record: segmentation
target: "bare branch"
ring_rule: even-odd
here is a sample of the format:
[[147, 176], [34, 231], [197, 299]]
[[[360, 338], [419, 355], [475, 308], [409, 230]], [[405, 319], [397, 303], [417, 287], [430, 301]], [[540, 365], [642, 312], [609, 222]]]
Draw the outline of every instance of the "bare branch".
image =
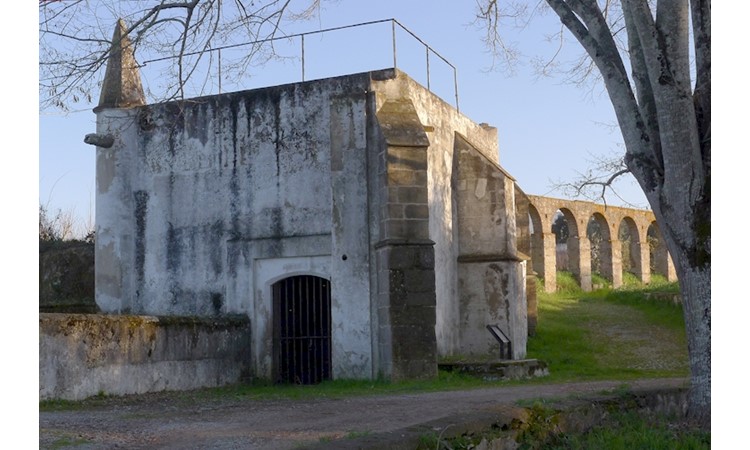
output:
[[[91, 2], [78, 0], [66, 2], [40, 1], [39, 8], [39, 83], [41, 108], [66, 108], [78, 99], [91, 97], [97, 94], [111, 46], [111, 31], [118, 18], [123, 18], [128, 25], [128, 35], [137, 61], [143, 66], [143, 62], [175, 57], [171, 62], [152, 68], [161, 74], [149, 78], [159, 86], [146, 91], [158, 93], [152, 100], [159, 101], [203, 94], [210, 78], [206, 68], [216, 60], [206, 53], [226, 45], [259, 40], [263, 37], [282, 35], [285, 24], [315, 17], [320, 10], [321, 0], [265, 0], [261, 1], [235, 0], [133, 0], [126, 2]], [[236, 79], [248, 76], [252, 67], [277, 56], [272, 43], [254, 45], [235, 62], [222, 67], [222, 75]], [[190, 80], [195, 77], [204, 79], [196, 84]]]
[[606, 205], [608, 195], [612, 195], [619, 199], [623, 204], [627, 204], [633, 207], [642, 207], [630, 203], [621, 197], [618, 191], [617, 182], [631, 174], [623, 156], [612, 153], [608, 155], [596, 155], [590, 154], [586, 164], [588, 168], [585, 172], [577, 172], [575, 178], [551, 182], [551, 189], [560, 191], [566, 196], [573, 198], [584, 198], [591, 201], [600, 201]]
[[647, 64], [640, 39], [629, 7], [625, 7], [625, 20], [628, 31], [632, 76], [635, 87], [635, 91], [643, 119], [645, 127], [650, 139], [651, 145], [651, 149], [654, 154], [654, 159], [661, 172], [663, 172], [663, 160], [659, 138], [659, 127], [657, 119], [656, 102], [647, 68]]
[[510, 43], [503, 39], [501, 32], [503, 25], [512, 22], [516, 28], [525, 26], [525, 21], [529, 15], [528, 4], [514, 1], [503, 1], [501, 6], [496, 0], [476, 0], [476, 16], [473, 25], [483, 30], [485, 34], [482, 40], [492, 57], [491, 71], [498, 67], [503, 70], [513, 72], [520, 55], [516, 43]]

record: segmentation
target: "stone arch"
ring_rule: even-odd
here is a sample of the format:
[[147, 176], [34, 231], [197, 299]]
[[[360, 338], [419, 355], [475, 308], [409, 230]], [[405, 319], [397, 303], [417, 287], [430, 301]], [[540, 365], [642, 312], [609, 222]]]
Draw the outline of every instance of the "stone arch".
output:
[[541, 235], [544, 231], [542, 227], [542, 219], [539, 212], [533, 204], [529, 204], [529, 218], [531, 234], [534, 235]]
[[642, 282], [647, 284], [650, 280], [650, 273], [649, 268], [647, 243], [643, 242], [637, 225], [635, 220], [631, 216], [626, 216], [621, 220], [618, 232], [618, 237], [621, 242], [622, 256], [622, 265], [623, 273], [627, 272], [636, 276]]
[[676, 281], [676, 273], [664, 239], [657, 224], [654, 220], [648, 227], [647, 236], [650, 255], [650, 270], [652, 274], [658, 274], [663, 276], [669, 281]]
[[556, 289], [556, 270], [555, 236], [551, 231], [551, 224], [545, 224], [539, 211], [533, 204], [529, 204], [529, 218], [531, 231], [531, 254], [532, 268], [543, 281], [545, 292], [554, 292]]
[[592, 287], [591, 280], [590, 245], [585, 233], [585, 223], [581, 224], [578, 217], [584, 217], [580, 212], [577, 216], [573, 209], [563, 205], [559, 210], [563, 215], [567, 223], [569, 233], [567, 241], [567, 247], [568, 267], [570, 271], [577, 280], [584, 291], [590, 291]]
[[565, 206], [561, 206], [558, 210], [561, 214], [562, 213], [567, 223], [570, 233], [568, 239], [572, 236], [580, 236], [580, 233], [578, 225], [577, 218], [574, 212], [569, 208]]
[[[647, 242], [648, 228], [655, 219], [652, 211], [604, 205], [589, 202], [528, 195], [530, 204], [529, 213], [529, 221], [540, 221], [542, 231], [535, 222], [534, 239], [532, 243], [532, 264], [539, 275], [545, 274], [545, 291], [552, 292], [556, 289], [556, 278], [548, 275], [564, 269], [555, 264], [555, 236], [552, 229], [557, 210], [566, 218], [566, 223], [578, 230], [568, 234], [577, 239], [578, 243], [571, 241], [571, 247], [565, 249], [565, 254], [573, 265], [577, 264], [578, 271], [571, 270], [586, 289], [591, 269], [590, 240], [587, 233], [581, 233], [587, 229], [592, 216], [598, 214], [594, 220], [606, 222], [609, 233], [609, 255], [602, 271], [606, 273], [605, 278], [611, 279], [613, 288], [621, 287], [623, 277], [623, 266], [638, 277], [644, 283], [650, 282], [650, 259]], [[621, 229], [626, 230], [626, 235], [634, 238], [626, 240], [627, 247], [624, 255], [629, 258], [623, 265], [623, 244], [618, 237]], [[570, 258], [569, 254], [574, 253], [576, 243], [579, 249], [578, 253], [582, 258]], [[611, 265], [611, 277], [607, 267]], [[669, 279], [673, 276], [670, 268]], [[631, 253], [635, 260], [630, 260]], [[568, 247], [567, 238], [564, 245]], [[584, 251], [579, 251], [582, 246]]]
[[587, 237], [590, 243], [591, 267], [591, 271], [605, 278], [614, 284], [613, 269], [615, 265], [613, 262], [612, 241], [610, 230], [610, 225], [606, 217], [602, 214], [598, 212], [594, 212], [589, 219], [586, 232]]
[[549, 225], [555, 240], [555, 266], [557, 271], [569, 271], [568, 262], [567, 240], [570, 234], [569, 226], [568, 225], [569, 221], [562, 212], [558, 208], [551, 216]]

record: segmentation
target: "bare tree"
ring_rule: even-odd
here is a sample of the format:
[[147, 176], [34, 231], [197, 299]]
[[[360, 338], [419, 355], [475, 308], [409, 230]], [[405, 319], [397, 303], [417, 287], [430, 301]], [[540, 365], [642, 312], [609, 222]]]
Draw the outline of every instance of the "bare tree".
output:
[[91, 102], [94, 95], [98, 94], [102, 69], [106, 64], [112, 43], [112, 31], [117, 20], [121, 18], [127, 23], [128, 36], [140, 65], [169, 58], [165, 75], [159, 78], [167, 82], [153, 98], [158, 101], [186, 97], [185, 87], [190, 80], [197, 89], [191, 95], [202, 95], [201, 89], [213, 80], [199, 67], [214, 63], [215, 54], [212, 49], [255, 42], [247, 46], [243, 56], [222, 67], [222, 76], [228, 78], [240, 77], [248, 73], [248, 66], [262, 63], [275, 55], [273, 43], [267, 40], [283, 35], [284, 24], [314, 17], [319, 10], [321, 0], [133, 0], [117, 2], [39, 0], [39, 41], [40, 107], [66, 109], [78, 101]]
[[[647, 197], [674, 261], [682, 292], [691, 374], [690, 415], [705, 425], [710, 424], [711, 410], [711, 197], [710, 193], [711, 139], [711, 0], [546, 0], [546, 4], [556, 13], [562, 24], [584, 49], [609, 94], [625, 142], [624, 167], [610, 175], [628, 172], [635, 177]], [[477, 0], [477, 16], [497, 40], [501, 40], [500, 18], [506, 3], [495, 0]], [[600, 180], [588, 180], [589, 185], [608, 186], [614, 178], [608, 177]], [[577, 74], [586, 74], [588, 65], [580, 64], [573, 67]], [[491, 42], [496, 50], [503, 51], [502, 47]]]

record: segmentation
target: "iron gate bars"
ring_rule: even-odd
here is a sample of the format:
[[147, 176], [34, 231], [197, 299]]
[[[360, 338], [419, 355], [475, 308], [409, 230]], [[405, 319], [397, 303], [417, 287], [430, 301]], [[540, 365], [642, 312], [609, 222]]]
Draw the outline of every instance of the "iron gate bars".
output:
[[274, 348], [276, 381], [280, 383], [307, 384], [316, 384], [331, 378], [331, 331], [330, 308], [330, 283], [327, 279], [309, 275], [287, 277], [277, 282], [272, 286], [274, 311]]

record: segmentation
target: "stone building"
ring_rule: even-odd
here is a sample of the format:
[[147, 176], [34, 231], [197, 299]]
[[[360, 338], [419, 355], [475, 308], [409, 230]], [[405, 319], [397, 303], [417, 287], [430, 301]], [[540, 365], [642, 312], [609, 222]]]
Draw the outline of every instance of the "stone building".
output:
[[145, 104], [140, 78], [120, 25], [108, 66], [97, 114], [97, 131], [86, 139], [96, 146], [96, 301], [102, 312], [170, 316], [248, 315], [252, 327], [251, 368], [255, 377], [306, 383], [328, 378], [414, 378], [435, 376], [438, 356], [499, 357], [499, 345], [486, 326], [493, 326], [509, 339], [512, 360], [525, 358], [527, 333], [526, 260], [517, 250], [516, 203], [525, 201], [513, 178], [499, 166], [496, 129], [475, 123], [403, 73], [391, 69], [151, 105]]

